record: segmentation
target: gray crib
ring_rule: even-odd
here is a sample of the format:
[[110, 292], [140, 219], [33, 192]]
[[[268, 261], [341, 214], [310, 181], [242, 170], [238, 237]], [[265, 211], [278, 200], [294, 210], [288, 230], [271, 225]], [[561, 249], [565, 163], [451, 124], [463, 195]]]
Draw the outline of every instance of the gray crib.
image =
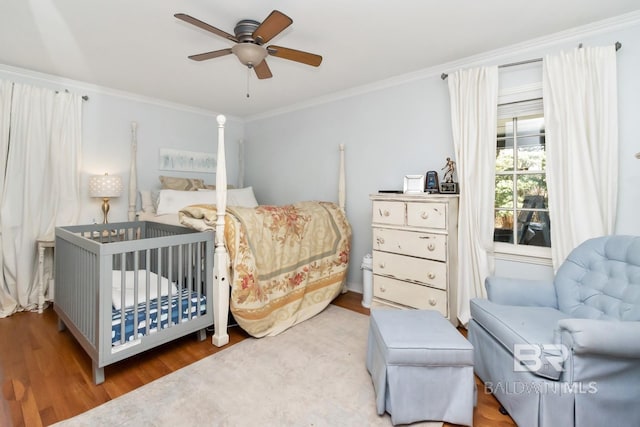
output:
[[214, 232], [197, 232], [188, 228], [143, 221], [61, 227], [56, 228], [55, 282], [54, 309], [58, 316], [60, 329], [68, 328], [92, 360], [93, 379], [96, 384], [104, 382], [104, 367], [190, 333], [197, 332], [200, 340], [205, 339], [207, 327], [213, 324], [213, 264]]

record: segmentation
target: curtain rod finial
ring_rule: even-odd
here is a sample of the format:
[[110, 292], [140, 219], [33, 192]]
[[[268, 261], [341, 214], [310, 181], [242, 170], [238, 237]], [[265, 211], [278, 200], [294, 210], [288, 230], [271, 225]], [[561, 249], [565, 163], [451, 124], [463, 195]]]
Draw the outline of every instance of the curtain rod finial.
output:
[[449, 74], [443, 73], [441, 75], [441, 79], [443, 80], [447, 79], [448, 75]]

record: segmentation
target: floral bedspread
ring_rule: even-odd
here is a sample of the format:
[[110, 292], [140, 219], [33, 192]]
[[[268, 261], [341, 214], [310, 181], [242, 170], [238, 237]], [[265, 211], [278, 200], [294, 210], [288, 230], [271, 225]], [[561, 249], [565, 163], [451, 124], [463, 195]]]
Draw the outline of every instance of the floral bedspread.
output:
[[[225, 219], [225, 240], [231, 263], [230, 275], [231, 289], [230, 309], [239, 325], [250, 334], [256, 337], [278, 334], [289, 327], [309, 318], [323, 310], [341, 291], [346, 277], [350, 250], [351, 228], [344, 213], [336, 204], [328, 202], [302, 202], [284, 206], [260, 206], [256, 208], [228, 207]], [[198, 230], [215, 230], [216, 212], [214, 205], [195, 205], [184, 208], [180, 213], [180, 222]]]

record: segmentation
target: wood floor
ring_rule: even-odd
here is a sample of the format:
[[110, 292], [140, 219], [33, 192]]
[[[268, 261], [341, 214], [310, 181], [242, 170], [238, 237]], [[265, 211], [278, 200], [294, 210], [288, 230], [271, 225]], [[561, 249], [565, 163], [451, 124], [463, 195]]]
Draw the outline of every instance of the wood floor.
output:
[[[106, 382], [97, 386], [93, 384], [91, 376], [91, 361], [68, 331], [57, 332], [57, 317], [50, 307], [43, 314], [31, 313], [18, 313], [0, 321], [0, 382], [2, 386], [2, 395], [0, 399], [0, 427], [45, 426], [76, 415], [99, 405], [203, 358], [222, 350], [212, 345], [210, 339], [199, 342], [191, 335], [105, 368]], [[483, 392], [482, 384], [478, 381], [478, 404], [474, 414], [474, 426], [479, 427], [515, 426], [510, 417], [499, 413], [498, 404], [494, 397]], [[361, 294], [348, 292], [333, 301], [336, 305], [366, 314], [368, 310], [361, 306]], [[249, 336], [237, 327], [230, 329], [230, 345], [235, 344]]]

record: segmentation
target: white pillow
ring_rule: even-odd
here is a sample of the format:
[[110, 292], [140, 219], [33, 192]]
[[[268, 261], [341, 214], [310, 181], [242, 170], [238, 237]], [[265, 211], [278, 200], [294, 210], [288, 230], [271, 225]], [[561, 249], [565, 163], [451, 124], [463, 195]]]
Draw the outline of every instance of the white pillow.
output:
[[189, 191], [184, 191], [164, 189], [160, 191], [160, 195], [156, 215], [162, 215], [176, 213], [180, 211], [184, 207], [196, 204], [215, 204], [215, 193], [211, 192]]
[[155, 214], [157, 210], [159, 199], [160, 190], [141, 190], [139, 191], [141, 199], [142, 211], [149, 214]]
[[[240, 189], [227, 189], [227, 206], [251, 207], [250, 208], [256, 207], [259, 205], [255, 197], [252, 186]], [[212, 195], [215, 201], [216, 195], [216, 190], [208, 189], [198, 189], [197, 192], [206, 192]]]
[[[120, 270], [114, 270], [112, 280], [112, 303], [115, 309], [121, 309], [122, 282], [122, 276]], [[125, 271], [125, 307], [131, 307], [134, 303], [134, 289], [135, 271]], [[146, 302], [146, 286], [147, 270], [138, 270], [138, 303]], [[157, 285], [158, 275], [149, 271], [150, 283], [150, 300], [157, 298]], [[161, 296], [166, 296], [169, 292], [169, 282], [167, 278], [161, 276]], [[177, 291], [175, 283], [171, 281], [171, 295], [175, 295]]]
[[248, 207], [252, 208], [258, 206], [258, 203], [255, 197], [252, 186], [240, 189], [232, 189], [228, 190], [227, 195], [227, 204], [231, 206], [235, 206]]

